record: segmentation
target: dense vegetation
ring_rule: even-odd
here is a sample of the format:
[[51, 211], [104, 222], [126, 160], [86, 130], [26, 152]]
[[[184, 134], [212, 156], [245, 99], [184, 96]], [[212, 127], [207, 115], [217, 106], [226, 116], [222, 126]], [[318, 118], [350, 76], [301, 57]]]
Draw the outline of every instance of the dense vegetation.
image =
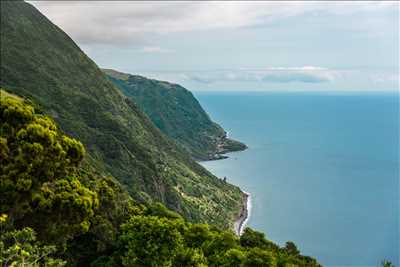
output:
[[[39, 235], [60, 243], [63, 237], [67, 238], [82, 230], [88, 228], [90, 217], [98, 204], [97, 194], [83, 186], [76, 172], [76, 167], [83, 157], [84, 149], [81, 143], [60, 133], [54, 124], [48, 117], [35, 115], [32, 107], [24, 104], [20, 99], [2, 96], [7, 93], [2, 92], [1, 107], [1, 132], [0, 141], [1, 169], [0, 207], [1, 211], [9, 211], [7, 215], [16, 226], [26, 224], [40, 230]], [[63, 217], [64, 213], [70, 216]]]
[[227, 138], [224, 130], [217, 124], [212, 121], [191, 92], [179, 85], [167, 82], [150, 79], [140, 76], [127, 74], [108, 69], [103, 70], [112, 82], [127, 96], [131, 98], [149, 117], [152, 121], [162, 132], [182, 145], [197, 159], [203, 160], [221, 158], [223, 153], [246, 149], [245, 145], [237, 141]]
[[203, 266], [251, 267], [260, 266], [319, 266], [315, 260], [309, 257], [301, 256], [295, 245], [289, 241], [283, 249], [266, 239], [263, 234], [247, 228], [240, 239], [229, 230], [223, 230], [204, 224], [189, 223], [176, 213], [167, 209], [160, 202], [145, 206], [136, 204], [124, 191], [112, 177], [104, 177], [82, 164], [86, 151], [80, 142], [63, 134], [52, 119], [36, 110], [28, 101], [1, 90], [0, 117], [1, 121], [0, 154], [1, 160], [0, 207], [0, 266], [137, 266]]
[[[234, 217], [239, 213], [243, 195], [239, 189], [215, 177], [193, 160], [188, 153], [159, 131], [142, 111], [131, 100], [126, 97], [108, 80], [106, 76], [80, 49], [67, 35], [29, 4], [21, 1], [1, 1], [1, 72], [0, 85], [13, 93], [30, 99], [46, 114], [51, 116], [65, 133], [80, 140], [88, 151], [84, 161], [86, 168], [94, 169], [102, 175], [111, 175], [119, 181], [139, 203], [163, 202], [167, 207], [176, 211], [192, 222], [207, 222], [226, 227], [230, 226]], [[67, 182], [77, 186], [77, 182], [68, 180]]]

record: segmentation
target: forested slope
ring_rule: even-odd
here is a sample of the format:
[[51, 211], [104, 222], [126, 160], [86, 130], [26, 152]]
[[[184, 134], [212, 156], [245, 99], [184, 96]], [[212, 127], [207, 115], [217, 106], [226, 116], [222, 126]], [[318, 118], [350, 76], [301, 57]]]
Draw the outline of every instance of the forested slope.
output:
[[247, 147], [244, 144], [226, 137], [226, 133], [221, 126], [211, 120], [192, 93], [180, 85], [172, 83], [119, 72], [114, 70], [104, 69], [104, 71], [112, 82], [127, 96], [131, 98], [149, 117], [152, 121], [162, 132], [182, 145], [188, 150], [195, 159], [205, 160], [222, 158], [224, 153], [234, 151], [243, 150]]

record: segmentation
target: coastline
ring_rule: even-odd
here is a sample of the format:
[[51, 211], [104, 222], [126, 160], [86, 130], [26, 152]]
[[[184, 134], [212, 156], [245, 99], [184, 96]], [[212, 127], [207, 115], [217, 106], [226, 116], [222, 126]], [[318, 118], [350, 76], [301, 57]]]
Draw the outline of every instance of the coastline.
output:
[[[209, 155], [208, 159], [202, 160], [196, 160], [200, 162], [221, 160], [229, 158], [228, 153], [235, 152], [239, 152], [248, 149], [248, 146], [238, 141], [228, 138], [228, 133], [226, 133], [224, 137], [217, 142], [217, 150], [213, 153]], [[233, 230], [236, 235], [239, 236], [242, 234], [250, 216], [251, 206], [251, 197], [250, 193], [240, 190], [244, 197], [243, 198], [242, 203], [239, 214], [234, 217], [233, 224]], [[228, 147], [230, 146], [225, 144], [230, 142], [235, 144], [239, 144], [238, 146]], [[223, 181], [226, 181], [226, 176]]]
[[243, 232], [246, 225], [250, 216], [251, 206], [251, 195], [248, 193], [243, 191], [244, 197], [243, 204], [240, 212], [238, 216], [235, 220], [234, 223], [234, 231], [236, 235], [240, 236]]
[[[249, 148], [245, 145], [244, 144], [237, 147], [229, 147], [228, 145], [225, 147], [224, 148], [225, 143], [219, 143], [217, 146], [216, 151], [213, 152], [208, 155], [208, 158], [201, 160], [203, 159], [197, 160], [200, 161], [210, 161], [221, 160], [229, 158], [229, 157], [227, 154], [234, 152], [239, 152], [247, 149]], [[227, 140], [236, 142], [238, 142], [231, 139], [225, 139]]]
[[248, 147], [247, 145], [239, 141], [232, 139], [228, 138], [227, 133], [225, 133], [225, 135], [221, 137], [218, 138], [215, 144], [215, 146], [214, 151], [208, 154], [208, 158], [204, 161], [215, 160], [219, 160], [228, 158], [227, 154], [233, 152], [237, 152], [246, 150]]

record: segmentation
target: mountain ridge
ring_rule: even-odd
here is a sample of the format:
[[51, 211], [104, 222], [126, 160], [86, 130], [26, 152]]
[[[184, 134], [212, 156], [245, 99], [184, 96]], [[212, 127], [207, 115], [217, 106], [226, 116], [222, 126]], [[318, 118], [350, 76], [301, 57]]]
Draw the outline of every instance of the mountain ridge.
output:
[[211, 120], [209, 116], [195, 97], [189, 90], [178, 84], [160, 80], [147, 78], [143, 76], [130, 74], [111, 69], [102, 69], [107, 75], [110, 80], [128, 97], [136, 103], [149, 117], [154, 124], [165, 134], [180, 144], [197, 160], [212, 160], [226, 158], [225, 153], [243, 150], [247, 148], [244, 144], [238, 141], [228, 138], [225, 130], [219, 125]]

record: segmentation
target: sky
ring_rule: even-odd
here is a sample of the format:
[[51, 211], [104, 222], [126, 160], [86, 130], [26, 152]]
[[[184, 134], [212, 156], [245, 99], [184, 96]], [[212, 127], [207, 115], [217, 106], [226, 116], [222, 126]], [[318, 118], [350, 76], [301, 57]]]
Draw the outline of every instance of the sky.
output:
[[203, 1], [147, 2], [131, 1], [29, 1], [53, 22], [66, 32], [100, 67], [178, 83], [193, 91], [380, 91], [399, 90], [399, 2], [381, 1], [366, 2], [292, 1], [288, 2], [276, 1], [239, 2], [215, 1], [211, 2]]

